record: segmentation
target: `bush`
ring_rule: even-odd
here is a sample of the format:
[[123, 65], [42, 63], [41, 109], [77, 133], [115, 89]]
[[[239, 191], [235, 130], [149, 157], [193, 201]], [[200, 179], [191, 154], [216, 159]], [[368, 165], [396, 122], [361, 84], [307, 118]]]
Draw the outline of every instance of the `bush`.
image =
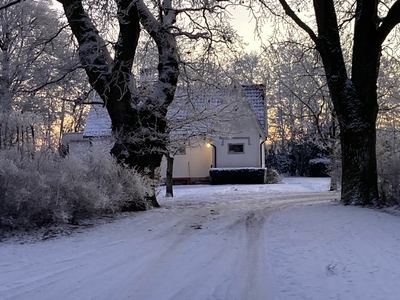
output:
[[311, 177], [329, 177], [330, 161], [328, 158], [315, 158], [309, 160], [309, 168], [308, 175]]
[[0, 229], [27, 229], [52, 224], [60, 224], [64, 223], [75, 224], [85, 219], [106, 214], [111, 214], [121, 211], [125, 206], [135, 204], [138, 209], [147, 209], [146, 197], [150, 192], [149, 183], [145, 177], [140, 175], [135, 171], [117, 164], [111, 156], [106, 154], [92, 154], [82, 158], [61, 158], [56, 154], [49, 151], [39, 151], [32, 157], [21, 157], [21, 153], [14, 149], [0, 152]]
[[210, 170], [210, 179], [212, 185], [219, 184], [262, 184], [266, 183], [267, 172], [267, 168], [215, 168]]
[[377, 155], [378, 177], [378, 186], [382, 205], [391, 205], [400, 204], [400, 153], [398, 150], [400, 145], [399, 142], [400, 141], [398, 132], [379, 130], [377, 132]]
[[266, 164], [267, 168], [272, 168], [276, 170], [281, 174], [295, 174], [296, 172], [296, 165], [294, 161], [292, 156], [284, 154], [269, 154], [267, 155], [266, 156]]
[[276, 170], [272, 168], [268, 168], [266, 174], [266, 181], [265, 183], [269, 184], [273, 184], [280, 183], [282, 180], [282, 178], [280, 174]]

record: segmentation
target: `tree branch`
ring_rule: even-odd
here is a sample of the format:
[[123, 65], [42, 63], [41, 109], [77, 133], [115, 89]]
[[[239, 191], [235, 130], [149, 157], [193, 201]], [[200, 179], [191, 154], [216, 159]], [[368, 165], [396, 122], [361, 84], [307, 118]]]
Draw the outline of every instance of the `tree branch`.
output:
[[115, 46], [115, 60], [117, 64], [122, 64], [130, 71], [132, 66], [138, 42], [140, 32], [139, 17], [137, 9], [136, 4], [130, 0], [116, 0], [118, 7], [118, 16], [119, 28], [120, 28], [118, 40]]
[[115, 56], [112, 69], [112, 79], [109, 84], [113, 90], [112, 92], [116, 95], [117, 99], [121, 100], [129, 92], [129, 87], [131, 71], [138, 43], [140, 32], [139, 16], [137, 11], [136, 2], [129, 0], [116, 0], [118, 11], [119, 33], [118, 39], [115, 45]]
[[379, 42], [381, 46], [387, 36], [396, 25], [400, 23], [400, 0], [397, 0], [392, 6], [389, 11], [385, 18], [383, 18], [381, 25], [378, 30], [378, 42]]
[[154, 36], [159, 30], [160, 25], [156, 18], [153, 15], [149, 10], [145, 3], [141, 0], [138, 0], [136, 5], [137, 5], [138, 12], [140, 17], [141, 23], [147, 32], [154, 38]]
[[105, 76], [108, 76], [109, 72], [109, 66], [112, 60], [107, 48], [104, 40], [100, 36], [97, 29], [84, 9], [81, 0], [57, 0], [63, 5], [65, 13], [72, 31], [78, 42], [79, 46], [79, 54], [81, 62], [84, 67], [89, 79], [90, 84], [94, 87], [99, 94], [103, 96], [107, 84]]
[[35, 93], [39, 91], [45, 87], [46, 86], [54, 84], [59, 82], [66, 78], [69, 74], [83, 67], [80, 65], [70, 69], [59, 77], [52, 80], [46, 82], [30, 90], [24, 90], [23, 92], [31, 93]]
[[[299, 18], [289, 5], [286, 0], [279, 0], [279, 1], [284, 9], [286, 14], [301, 28], [306, 32], [315, 43], [317, 42], [317, 37], [313, 30]], [[261, 1], [261, 2], [265, 7], [264, 1]]]

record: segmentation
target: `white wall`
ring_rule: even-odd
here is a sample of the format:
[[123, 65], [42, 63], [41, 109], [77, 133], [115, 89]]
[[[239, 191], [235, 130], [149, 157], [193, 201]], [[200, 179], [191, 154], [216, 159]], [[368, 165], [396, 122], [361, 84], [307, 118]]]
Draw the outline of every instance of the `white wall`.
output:
[[107, 137], [103, 138], [95, 138], [91, 139], [83, 138], [82, 134], [75, 134], [73, 135], [69, 134], [65, 134], [65, 138], [63, 135], [63, 141], [62, 141], [64, 145], [68, 145], [69, 151], [69, 155], [79, 157], [81, 157], [91, 152], [100, 153], [110, 153], [112, 147], [114, 143], [111, 139]]
[[[236, 123], [237, 128], [241, 128], [241, 132], [234, 134], [227, 138], [221, 138], [212, 142], [216, 146], [217, 158], [217, 162], [216, 167], [219, 168], [246, 167], [261, 167], [265, 166], [264, 157], [260, 157], [260, 155], [264, 156], [261, 150], [264, 146], [259, 146], [263, 141], [258, 130], [254, 125], [252, 118], [245, 118]], [[244, 144], [244, 153], [228, 153], [228, 144]]]
[[186, 155], [175, 155], [174, 159], [174, 163], [173, 178], [201, 178], [209, 176], [209, 170], [212, 164], [212, 147], [207, 147], [206, 140], [197, 146], [189, 147], [186, 148]]
[[[229, 138], [223, 138], [212, 142], [216, 147], [217, 156], [217, 160], [216, 167], [219, 168], [244, 167], [261, 167], [260, 150], [261, 149], [260, 144], [262, 141], [257, 130], [242, 132], [240, 135], [236, 135]], [[244, 153], [228, 153], [228, 144], [244, 144]]]
[[86, 140], [71, 140], [68, 145], [69, 149], [69, 155], [72, 157], [82, 157], [86, 154], [90, 152], [90, 141]]
[[[199, 140], [192, 142], [190, 147], [186, 147], [186, 155], [174, 155], [174, 161], [173, 178], [204, 178], [209, 176], [209, 170], [212, 164], [213, 147], [207, 147], [207, 143], [204, 139], [199, 139]], [[166, 177], [166, 162], [164, 157], [161, 167], [161, 177], [164, 178]]]

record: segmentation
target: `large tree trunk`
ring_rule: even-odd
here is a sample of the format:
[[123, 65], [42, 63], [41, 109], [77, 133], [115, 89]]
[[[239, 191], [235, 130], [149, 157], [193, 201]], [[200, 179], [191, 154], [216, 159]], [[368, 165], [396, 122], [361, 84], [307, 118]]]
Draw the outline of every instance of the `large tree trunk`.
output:
[[10, 90], [11, 86], [10, 79], [11, 74], [10, 65], [9, 49], [10, 43], [9, 36], [10, 34], [7, 22], [2, 21], [2, 25], [3, 36], [0, 40], [0, 49], [2, 53], [2, 57], [1, 66], [2, 67], [0, 81], [0, 111], [12, 111], [12, 98]]
[[376, 131], [373, 123], [370, 126], [362, 130], [349, 130], [342, 131], [341, 136], [342, 162], [342, 182], [341, 201], [346, 205], [370, 205], [379, 206], [379, 199], [377, 181], [376, 149]]

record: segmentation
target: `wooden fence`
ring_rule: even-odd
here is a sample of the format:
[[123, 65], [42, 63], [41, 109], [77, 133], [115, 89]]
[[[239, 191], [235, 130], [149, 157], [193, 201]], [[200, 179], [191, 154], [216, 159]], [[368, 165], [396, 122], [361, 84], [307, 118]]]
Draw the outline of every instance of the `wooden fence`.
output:
[[0, 113], [0, 150], [9, 149], [15, 147], [22, 152], [34, 153], [36, 148], [42, 143], [41, 138], [41, 134], [39, 118], [35, 114], [29, 113], [10, 112], [6, 113]]

